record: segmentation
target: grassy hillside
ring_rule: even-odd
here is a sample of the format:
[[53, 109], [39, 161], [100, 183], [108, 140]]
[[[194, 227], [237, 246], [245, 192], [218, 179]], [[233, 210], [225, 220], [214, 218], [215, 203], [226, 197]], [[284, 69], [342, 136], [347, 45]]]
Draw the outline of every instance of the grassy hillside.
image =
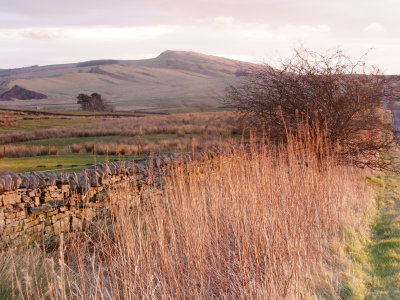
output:
[[190, 52], [166, 51], [153, 59], [130, 61], [98, 61], [74, 64], [52, 66], [36, 67], [14, 70], [0, 74], [0, 80], [3, 80], [3, 89], [8, 89], [16, 85], [48, 95], [49, 99], [39, 100], [24, 100], [4, 101], [0, 102], [0, 107], [14, 107], [23, 108], [42, 107], [54, 109], [77, 108], [75, 97], [80, 93], [87, 93], [98, 92], [115, 105], [118, 110], [136, 110], [141, 109], [154, 110], [177, 109], [208, 109], [217, 107], [221, 105], [216, 98], [222, 94], [226, 86], [238, 80], [235, 72], [242, 67], [249, 64], [233, 60]]

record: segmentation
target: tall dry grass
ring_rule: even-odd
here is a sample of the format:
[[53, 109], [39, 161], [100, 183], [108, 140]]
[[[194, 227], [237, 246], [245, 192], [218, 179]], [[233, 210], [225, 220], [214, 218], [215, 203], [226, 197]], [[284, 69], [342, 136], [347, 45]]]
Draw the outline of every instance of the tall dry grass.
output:
[[4, 158], [4, 157], [8, 158], [29, 157], [37, 156], [52, 155], [56, 155], [58, 154], [58, 150], [56, 147], [52, 146], [38, 146], [18, 145], [3, 145], [5, 146], [0, 146], [0, 158]]
[[71, 153], [79, 153], [80, 149], [84, 149], [88, 154], [93, 152], [99, 155], [132, 155], [156, 153], [191, 151], [205, 151], [215, 147], [221, 148], [225, 147], [229, 147], [239, 143], [239, 141], [228, 137], [223, 138], [218, 138], [211, 136], [203, 135], [196, 137], [187, 137], [159, 140], [148, 140], [144, 139], [132, 141], [132, 144], [120, 143], [96, 142], [94, 143], [88, 142], [78, 145], [75, 144], [71, 146]]
[[[213, 154], [198, 160], [176, 165], [169, 170], [161, 191], [155, 188], [140, 196], [127, 190], [121, 190], [110, 206], [111, 218], [98, 224], [93, 234], [87, 233], [62, 243], [58, 256], [43, 263], [49, 299], [301, 299], [312, 297], [336, 299], [340, 290], [342, 274], [346, 272], [346, 266], [338, 260], [338, 245], [343, 248], [345, 229], [359, 226], [371, 196], [358, 170], [338, 165], [334, 157], [327, 155], [329, 148], [322, 139], [314, 139], [306, 133], [301, 139], [291, 138], [288, 144], [275, 147], [264, 142], [238, 147], [222, 154]], [[9, 270], [18, 294], [30, 293], [31, 297], [46, 295], [41, 288], [33, 289], [31, 279], [28, 291], [25, 277]]]

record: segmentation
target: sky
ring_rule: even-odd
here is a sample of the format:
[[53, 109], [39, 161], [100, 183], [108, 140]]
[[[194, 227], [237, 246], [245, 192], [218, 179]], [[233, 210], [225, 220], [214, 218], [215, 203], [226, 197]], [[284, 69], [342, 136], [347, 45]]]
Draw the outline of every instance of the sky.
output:
[[299, 47], [320, 51], [332, 48], [340, 48], [356, 59], [368, 52], [367, 61], [383, 70], [387, 74], [400, 74], [400, 61], [398, 57], [400, 53], [400, 0], [238, 0], [56, 0], [0, 0], [0, 69], [39, 65], [67, 63], [99, 59], [138, 59], [154, 57], [166, 50], [193, 51], [259, 63], [274, 63], [280, 58], [290, 57], [293, 49]]

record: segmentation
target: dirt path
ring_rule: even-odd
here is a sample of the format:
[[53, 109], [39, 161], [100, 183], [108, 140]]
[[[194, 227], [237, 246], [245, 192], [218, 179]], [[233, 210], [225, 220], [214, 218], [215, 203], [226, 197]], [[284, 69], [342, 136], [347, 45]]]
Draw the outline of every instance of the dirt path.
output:
[[[377, 199], [378, 203], [378, 214], [372, 228], [372, 242], [369, 250], [372, 266], [372, 280], [370, 290], [366, 299], [400, 299], [400, 175], [390, 174], [386, 174], [383, 179], [383, 185], [381, 188]], [[400, 170], [400, 162], [397, 162], [398, 167]]]

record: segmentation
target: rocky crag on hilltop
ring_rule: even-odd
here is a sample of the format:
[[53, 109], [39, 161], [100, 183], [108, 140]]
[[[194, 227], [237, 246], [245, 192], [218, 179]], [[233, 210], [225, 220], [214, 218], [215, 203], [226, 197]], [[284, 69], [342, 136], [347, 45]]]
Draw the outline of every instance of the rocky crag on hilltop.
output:
[[26, 89], [18, 85], [14, 85], [11, 89], [7, 91], [0, 94], [0, 101], [10, 101], [14, 99], [21, 100], [27, 100], [48, 99], [47, 95], [37, 92]]

